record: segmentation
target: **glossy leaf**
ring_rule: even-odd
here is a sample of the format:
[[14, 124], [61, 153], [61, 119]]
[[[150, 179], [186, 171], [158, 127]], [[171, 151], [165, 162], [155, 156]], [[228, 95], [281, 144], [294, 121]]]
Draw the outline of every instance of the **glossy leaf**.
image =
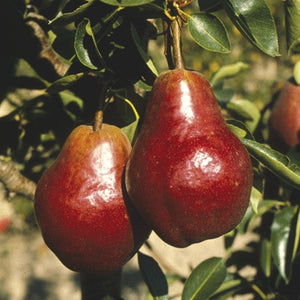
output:
[[262, 270], [266, 277], [270, 277], [271, 273], [272, 258], [271, 251], [271, 243], [268, 239], [264, 238], [262, 238], [260, 244], [260, 265]]
[[291, 161], [289, 157], [283, 154], [253, 140], [245, 139], [241, 139], [242, 142], [246, 147], [249, 153], [257, 160], [261, 163], [273, 173], [280, 178], [285, 182], [290, 185], [300, 190], [300, 166], [297, 164]]
[[272, 255], [274, 262], [278, 269], [280, 274], [287, 284], [290, 278], [291, 272], [291, 266], [293, 254], [294, 236], [291, 236], [294, 232], [292, 228], [293, 227], [294, 219], [297, 214], [297, 207], [291, 207], [285, 207], [276, 214], [275, 215], [274, 220], [271, 227], [271, 241]]
[[223, 259], [218, 257], [213, 257], [204, 261], [195, 268], [190, 275], [185, 283], [182, 295], [182, 300], [201, 300], [208, 299], [220, 286], [224, 280], [227, 272]]
[[168, 285], [167, 280], [161, 269], [156, 261], [151, 257], [140, 252], [138, 252], [138, 261], [141, 272], [148, 287], [154, 299], [161, 300], [167, 300], [168, 298]]
[[226, 30], [223, 24], [220, 19], [213, 15], [208, 13], [193, 13], [188, 18], [188, 27], [189, 31], [195, 42], [205, 49], [211, 51], [223, 53], [230, 53], [230, 44]]
[[240, 139], [245, 138], [245, 137], [247, 133], [245, 130], [239, 127], [232, 124], [227, 124], [228, 128]]
[[123, 7], [138, 6], [148, 4], [154, 1], [155, 0], [99, 0], [102, 2], [106, 4], [107, 4], [115, 6], [123, 6]]
[[284, 1], [285, 10], [286, 32], [287, 47], [290, 54], [291, 54], [296, 46], [300, 44], [300, 0], [288, 0]]
[[240, 31], [245, 36], [258, 48], [265, 53], [273, 57], [278, 56], [279, 54], [279, 50], [277, 33], [274, 21], [269, 9], [264, 0], [252, 0], [248, 1], [232, 0], [224, 0], [225, 8], [226, 11], [231, 20]]
[[224, 281], [218, 289], [209, 299], [212, 300], [224, 300], [229, 299], [230, 296], [232, 296], [242, 288], [243, 288], [243, 281], [232, 273], [228, 273], [225, 280]]
[[[90, 27], [90, 21], [86, 18], [81, 21], [77, 27], [77, 28], [75, 36], [75, 40], [74, 45], [76, 54], [80, 62], [85, 66], [91, 69], [97, 69], [97, 68], [92, 61], [90, 54], [90, 47], [94, 42], [93, 40], [88, 33], [86, 29]], [[86, 42], [85, 38], [88, 38], [89, 44], [88, 42], [88, 46], [87, 47]]]
[[62, 77], [54, 82], [47, 88], [46, 92], [50, 93], [57, 93], [69, 88], [76, 82], [84, 75], [83, 71], [82, 73], [74, 74]]

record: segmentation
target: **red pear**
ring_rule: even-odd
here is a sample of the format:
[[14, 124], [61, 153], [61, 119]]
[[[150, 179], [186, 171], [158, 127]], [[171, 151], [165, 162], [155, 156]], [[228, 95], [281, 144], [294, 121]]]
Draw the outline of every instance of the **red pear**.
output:
[[292, 77], [290, 80], [286, 81], [283, 87], [279, 93], [271, 114], [270, 119], [270, 143], [273, 148], [277, 150], [282, 152], [286, 152], [300, 142], [300, 86], [296, 84]]
[[248, 206], [253, 178], [252, 166], [248, 153], [245, 148], [235, 135], [229, 130], [222, 116], [211, 88], [208, 82], [202, 74], [181, 69], [176, 69], [169, 71], [163, 72], [155, 82], [149, 99], [144, 122], [127, 164], [125, 179], [127, 190], [132, 201], [142, 216], [162, 239], [173, 246], [182, 247], [208, 239], [217, 237], [233, 229], [241, 220]]
[[54, 252], [64, 265], [72, 270], [82, 272], [105, 274], [117, 271], [132, 257], [148, 236], [150, 232], [124, 194], [122, 184], [122, 177], [125, 165], [132, 147], [127, 138], [120, 129], [112, 125], [102, 124], [102, 128], [96, 131], [90, 126], [82, 125], [74, 129], [66, 141], [59, 155], [54, 163], [43, 175], [38, 183], [35, 196], [35, 207], [36, 217], [44, 239], [49, 248]]

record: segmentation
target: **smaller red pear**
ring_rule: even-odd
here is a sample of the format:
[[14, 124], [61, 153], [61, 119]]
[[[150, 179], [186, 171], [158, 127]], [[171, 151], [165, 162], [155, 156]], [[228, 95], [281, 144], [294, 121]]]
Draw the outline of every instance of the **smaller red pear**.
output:
[[143, 222], [125, 195], [122, 184], [123, 170], [132, 147], [127, 138], [120, 129], [112, 125], [102, 124], [101, 129], [94, 131], [91, 126], [82, 125], [74, 129], [66, 141], [59, 155], [54, 163], [43, 175], [37, 185], [34, 204], [36, 217], [44, 239], [49, 248], [53, 251], [65, 266], [74, 271], [103, 274], [112, 273], [119, 270], [135, 253], [148, 237], [150, 230]]
[[300, 85], [296, 84], [293, 78], [290, 78], [284, 85], [280, 91], [271, 113], [269, 124], [270, 132], [270, 145], [275, 149], [284, 153], [296, 145], [300, 142]]

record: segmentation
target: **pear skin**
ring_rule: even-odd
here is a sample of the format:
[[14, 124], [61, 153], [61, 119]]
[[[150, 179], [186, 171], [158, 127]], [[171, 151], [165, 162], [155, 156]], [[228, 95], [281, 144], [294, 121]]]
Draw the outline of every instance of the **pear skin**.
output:
[[212, 90], [208, 82], [202, 74], [181, 69], [162, 72], [155, 82], [149, 98], [144, 122], [139, 135], [128, 160], [125, 176], [125, 183], [130, 198], [141, 215], [161, 238], [167, 243], [176, 247], [183, 247], [208, 239], [215, 238], [233, 229], [242, 219], [248, 206], [253, 180], [252, 165], [247, 150], [233, 133], [228, 128], [223, 118]]
[[125, 165], [132, 147], [127, 138], [120, 129], [112, 125], [102, 124], [102, 128], [94, 132], [92, 126], [82, 125], [75, 128], [66, 141], [59, 155], [54, 163], [43, 175], [38, 183], [34, 202], [36, 217], [44, 239], [49, 248], [53, 251], [65, 266], [74, 271], [83, 272], [105, 274], [116, 272], [133, 256], [149, 235], [150, 229], [144, 223], [130, 202], [123, 188], [122, 179]]
[[275, 149], [284, 153], [285, 153], [300, 142], [300, 86], [296, 84], [292, 77], [287, 81], [286, 81], [278, 96], [271, 113], [269, 126], [270, 128], [270, 145]]

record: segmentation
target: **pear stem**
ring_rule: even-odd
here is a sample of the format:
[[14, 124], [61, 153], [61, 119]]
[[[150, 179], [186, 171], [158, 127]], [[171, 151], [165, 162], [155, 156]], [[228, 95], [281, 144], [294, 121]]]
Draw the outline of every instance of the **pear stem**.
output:
[[103, 112], [104, 111], [100, 110], [95, 113], [95, 114], [93, 126], [93, 130], [94, 132], [98, 131], [102, 128], [103, 120]]
[[121, 296], [121, 279], [122, 269], [117, 272], [112, 274], [102, 275], [90, 273], [80, 273], [81, 295], [81, 300], [98, 300], [104, 298], [105, 296], [109, 296], [113, 299], [121, 299], [120, 294]]
[[175, 68], [183, 69], [184, 68], [184, 64], [181, 49], [181, 29], [179, 23], [178, 17], [176, 17], [171, 23], [171, 27], [173, 40], [172, 44], [173, 48], [173, 59]]

